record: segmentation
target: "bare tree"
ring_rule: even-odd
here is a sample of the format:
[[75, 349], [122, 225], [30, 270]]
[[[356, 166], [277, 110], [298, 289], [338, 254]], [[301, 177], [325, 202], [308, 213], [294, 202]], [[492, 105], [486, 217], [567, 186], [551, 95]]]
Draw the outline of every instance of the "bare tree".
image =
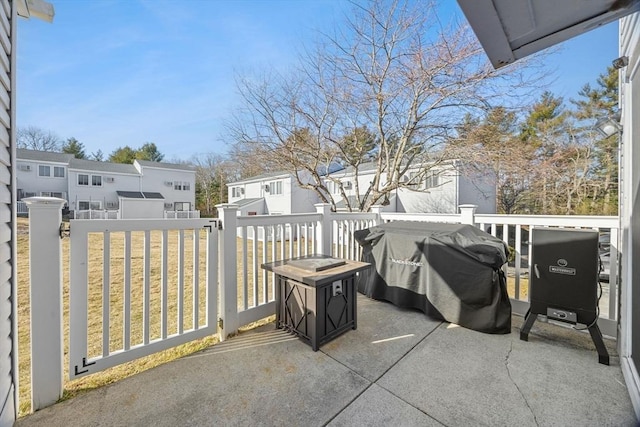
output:
[[[331, 34], [325, 34], [316, 47], [301, 57], [300, 68], [290, 75], [271, 74], [262, 78], [244, 77], [236, 80], [245, 105], [229, 124], [230, 134], [240, 147], [261, 145], [265, 159], [294, 174], [300, 186], [315, 190], [321, 199], [335, 206], [337, 201], [327, 189], [325, 172], [336, 163], [353, 167], [357, 177], [363, 157], [375, 162], [375, 173], [368, 187], [358, 189], [359, 201], [353, 208], [364, 211], [388, 197], [394, 190], [410, 185], [403, 177], [411, 170], [419, 169], [415, 180], [425, 178], [430, 170], [448, 156], [443, 147], [455, 125], [467, 111], [485, 109], [495, 96], [520, 93], [513, 86], [522, 86], [521, 63], [496, 72], [489, 64], [475, 37], [466, 24], [442, 25], [433, 3], [379, 0], [362, 5], [355, 4], [353, 14]], [[358, 129], [365, 129], [373, 135], [371, 146], [357, 158], [346, 154], [353, 151], [351, 135], [358, 135]], [[344, 201], [349, 204], [344, 192], [340, 192]]]
[[227, 201], [226, 184], [233, 175], [233, 167], [226, 158], [218, 154], [209, 153], [193, 156], [191, 163], [195, 166], [196, 174], [196, 193], [197, 201], [200, 209], [205, 211], [205, 215], [210, 216], [216, 213], [215, 205]]
[[49, 151], [60, 152], [62, 142], [59, 137], [50, 131], [35, 126], [19, 127], [16, 132], [17, 146], [19, 148], [23, 148], [41, 151]]

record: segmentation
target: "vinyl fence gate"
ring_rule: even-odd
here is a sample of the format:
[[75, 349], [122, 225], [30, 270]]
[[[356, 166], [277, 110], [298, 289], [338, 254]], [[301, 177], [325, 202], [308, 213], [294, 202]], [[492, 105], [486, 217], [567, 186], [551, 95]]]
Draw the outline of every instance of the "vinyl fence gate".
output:
[[70, 221], [69, 306], [70, 311], [69, 336], [69, 378], [73, 379], [96, 372], [194, 340], [217, 333], [217, 298], [219, 219], [158, 219], [154, 220], [74, 220]]

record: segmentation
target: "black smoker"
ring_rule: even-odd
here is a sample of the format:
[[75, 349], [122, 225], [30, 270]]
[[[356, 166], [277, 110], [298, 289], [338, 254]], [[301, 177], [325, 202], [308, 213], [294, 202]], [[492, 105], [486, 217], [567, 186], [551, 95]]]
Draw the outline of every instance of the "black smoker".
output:
[[529, 332], [538, 315], [544, 315], [551, 319], [572, 324], [582, 324], [587, 326], [597, 350], [600, 363], [609, 365], [609, 356], [603, 341], [602, 335], [597, 324], [598, 314], [598, 290], [599, 270], [598, 231], [592, 230], [560, 229], [554, 228], [533, 228], [532, 233], [532, 245], [530, 281], [530, 307], [520, 334], [521, 340], [527, 341]]

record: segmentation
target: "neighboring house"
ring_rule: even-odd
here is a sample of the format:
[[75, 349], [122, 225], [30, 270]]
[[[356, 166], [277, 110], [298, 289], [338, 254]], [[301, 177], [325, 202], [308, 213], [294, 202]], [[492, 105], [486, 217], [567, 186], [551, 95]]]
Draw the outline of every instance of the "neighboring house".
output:
[[315, 212], [314, 204], [319, 203], [319, 197], [314, 191], [300, 188], [294, 175], [287, 172], [277, 172], [262, 175], [239, 181], [228, 183], [228, 202], [239, 205], [239, 215], [269, 215]]
[[[424, 179], [417, 181], [415, 177], [417, 170], [410, 170], [402, 182], [409, 183], [414, 180], [409, 187], [395, 190], [388, 201], [380, 201], [386, 211], [415, 213], [421, 212], [432, 213], [457, 213], [459, 204], [474, 204], [478, 206], [477, 213], [496, 213], [496, 196], [495, 179], [491, 178], [491, 174], [480, 174], [467, 171], [459, 161], [452, 161], [433, 168]], [[307, 212], [315, 212], [314, 204], [320, 201], [318, 195], [312, 190], [300, 188], [292, 174], [285, 172], [262, 175], [228, 184], [229, 202], [239, 206], [240, 215], [287, 214]], [[375, 173], [375, 163], [365, 163], [358, 168], [358, 186], [356, 186], [354, 168], [348, 168], [329, 174], [325, 180], [326, 186], [336, 202], [337, 210], [346, 210], [346, 204], [341, 195], [340, 183], [353, 209], [356, 208], [356, 191], [363, 195]], [[382, 180], [387, 179], [383, 173]]]
[[60, 197], [67, 200], [68, 208], [75, 211], [94, 210], [120, 210], [120, 218], [163, 218], [165, 210], [189, 211], [194, 210], [195, 200], [195, 170], [188, 166], [137, 160], [132, 164], [124, 164], [78, 159], [69, 154], [21, 149], [17, 149], [16, 175], [17, 187], [17, 201], [27, 197], [38, 196]]
[[[402, 183], [409, 186], [394, 190], [388, 201], [377, 203], [385, 205], [385, 211], [413, 213], [457, 213], [459, 204], [473, 204], [478, 206], [476, 213], [496, 213], [496, 184], [495, 179], [491, 173], [480, 173], [469, 168], [459, 161], [452, 161], [432, 167], [423, 179], [418, 180], [416, 176], [418, 172], [417, 168], [409, 169], [407, 174], [401, 178]], [[330, 174], [326, 181], [327, 187], [337, 202], [338, 210], [346, 209], [346, 204], [341, 196], [340, 184], [335, 181], [340, 181], [353, 209], [357, 207], [355, 202], [357, 193], [364, 194], [375, 174], [376, 167], [375, 163], [365, 163], [358, 168], [358, 189], [356, 190], [356, 176], [352, 167]], [[381, 179], [383, 183], [386, 179], [386, 174], [382, 173]]]

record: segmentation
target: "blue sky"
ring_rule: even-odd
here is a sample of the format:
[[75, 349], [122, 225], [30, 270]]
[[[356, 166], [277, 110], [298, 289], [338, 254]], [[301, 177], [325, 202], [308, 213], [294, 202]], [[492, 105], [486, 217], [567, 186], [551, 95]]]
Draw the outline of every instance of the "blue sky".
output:
[[[181, 0], [48, 0], [54, 4], [56, 15], [52, 24], [33, 19], [18, 21], [18, 40], [17, 126], [36, 126], [53, 132], [63, 139], [74, 137], [84, 144], [88, 154], [101, 149], [106, 155], [125, 144], [135, 148], [146, 142], [154, 142], [165, 156], [165, 161], [190, 158], [201, 153], [223, 153], [229, 148], [224, 138], [224, 122], [238, 102], [234, 80], [234, 72], [250, 72], [272, 67], [284, 69], [294, 61], [303, 44], [316, 36], [316, 31], [332, 27], [351, 7], [345, 0]], [[549, 67], [555, 70], [556, 81], [549, 90], [566, 99], [573, 98], [585, 83], [594, 84], [597, 77], [618, 56], [617, 43], [618, 26], [616, 22], [564, 43], [561, 50], [549, 58]], [[442, 16], [446, 18], [461, 13], [454, 0], [445, 0]]]

